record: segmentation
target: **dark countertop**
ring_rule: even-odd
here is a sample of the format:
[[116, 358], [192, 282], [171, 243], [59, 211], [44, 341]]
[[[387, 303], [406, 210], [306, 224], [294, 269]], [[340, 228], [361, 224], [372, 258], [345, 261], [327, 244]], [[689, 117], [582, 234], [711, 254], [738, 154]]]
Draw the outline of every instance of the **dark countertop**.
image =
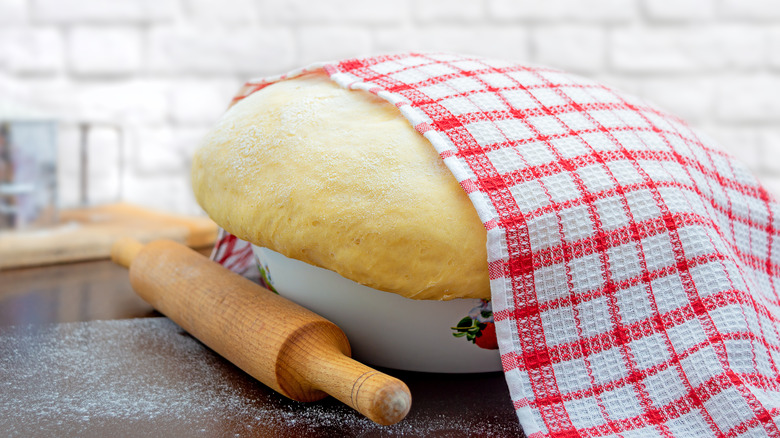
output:
[[208, 349], [135, 295], [129, 285], [127, 271], [106, 260], [0, 272], [0, 413], [0, 428], [6, 436], [188, 436], [373, 437], [501, 437], [522, 436], [502, 373], [466, 374], [431, 374], [381, 370], [402, 380], [411, 388], [413, 403], [408, 417], [394, 426], [378, 426], [330, 397], [315, 403], [299, 403], [280, 396]]

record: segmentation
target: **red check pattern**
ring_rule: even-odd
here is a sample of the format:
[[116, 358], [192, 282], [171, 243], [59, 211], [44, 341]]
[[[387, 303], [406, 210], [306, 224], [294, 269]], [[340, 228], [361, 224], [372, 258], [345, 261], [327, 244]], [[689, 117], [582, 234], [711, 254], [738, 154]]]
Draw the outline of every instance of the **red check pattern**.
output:
[[488, 257], [494, 313], [504, 370], [518, 418], [529, 437], [625, 436], [640, 437], [739, 436], [780, 436], [777, 420], [780, 416], [780, 296], [780, 256], [778, 204], [746, 169], [678, 119], [642, 101], [599, 84], [558, 70], [457, 55], [412, 53], [349, 60], [313, 66], [287, 75], [248, 83], [237, 100], [272, 82], [319, 68], [344, 87], [369, 91], [396, 105], [413, 126], [430, 141], [469, 196], [488, 230]]
[[256, 273], [252, 248], [249, 243], [239, 239], [231, 234], [220, 228], [215, 246], [212, 251], [210, 258], [228, 269], [232, 271], [248, 277], [254, 277]]

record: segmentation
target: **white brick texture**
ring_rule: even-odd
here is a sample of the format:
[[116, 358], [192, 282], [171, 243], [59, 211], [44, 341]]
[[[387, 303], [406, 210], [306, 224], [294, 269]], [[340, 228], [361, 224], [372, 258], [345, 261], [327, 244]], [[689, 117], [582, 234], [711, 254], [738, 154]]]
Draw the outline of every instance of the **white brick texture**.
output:
[[434, 23], [442, 21], [464, 23], [473, 23], [483, 21], [486, 13], [486, 5], [484, 0], [426, 0], [428, 1], [416, 2], [413, 5], [415, 11], [414, 18], [424, 23]]
[[714, 79], [703, 77], [693, 82], [686, 78], [668, 78], [650, 79], [642, 82], [640, 94], [645, 96], [658, 106], [692, 123], [698, 123], [708, 120], [711, 116], [715, 99], [714, 95], [716, 84]]
[[766, 129], [759, 133], [763, 154], [766, 159], [761, 160], [761, 170], [770, 175], [776, 176], [780, 175], [780, 128], [774, 127], [776, 128]]
[[33, 22], [68, 24], [97, 23], [143, 23], [171, 21], [179, 16], [181, 12], [177, 0], [28, 0], [30, 4]]
[[174, 129], [166, 126], [141, 127], [133, 128], [129, 133], [129, 146], [133, 167], [139, 171], [148, 174], [181, 174], [187, 162], [186, 157], [183, 153], [183, 139], [177, 136]]
[[[117, 199], [184, 213], [200, 212], [189, 190], [189, 159], [208, 128], [218, 119], [241, 84], [251, 78], [279, 73], [317, 61], [408, 50], [460, 52], [570, 70], [639, 96], [687, 120], [749, 166], [776, 194], [780, 195], [780, 41], [780, 3], [776, 0], [397, 0], [285, 0], [0, 0], [0, 96], [49, 113], [60, 119], [60, 199], [63, 206], [76, 206], [82, 198], [78, 181], [83, 171], [91, 184], [85, 194], [90, 203], [110, 202]], [[79, 168], [80, 125], [89, 125], [87, 170]]]
[[768, 61], [771, 66], [776, 69], [780, 69], [780, 28], [776, 28], [771, 31], [769, 35], [768, 52], [769, 54]]
[[601, 27], [589, 25], [556, 25], [536, 28], [533, 32], [532, 49], [536, 59], [540, 63], [580, 73], [596, 72], [604, 69], [606, 58], [606, 31]]
[[682, 23], [713, 19], [716, 13], [716, 9], [715, 0], [643, 0], [642, 6], [646, 12], [648, 19], [653, 21]]
[[638, 15], [638, 3], [633, 0], [594, 0], [590, 1], [570, 0], [548, 0], [544, 1], [528, 0], [488, 0], [488, 10], [491, 18], [500, 21], [519, 19], [529, 21], [543, 21], [547, 22], [568, 21], [584, 21], [606, 23], [619, 23], [629, 21]]
[[753, 74], [742, 76], [730, 76], [719, 79], [716, 94], [716, 116], [723, 121], [736, 122], [780, 122], [780, 76], [767, 74]]
[[394, 28], [386, 30], [378, 30], [375, 34], [375, 49], [380, 52], [394, 52], [410, 50], [459, 52], [469, 54], [479, 54], [483, 56], [521, 61], [528, 60], [528, 32], [521, 27], [499, 26], [479, 26], [469, 27], [468, 32], [464, 32], [462, 26], [452, 25], [428, 26], [411, 30], [407, 28]]
[[64, 60], [62, 39], [59, 30], [52, 28], [38, 28], [8, 27], [0, 26], [0, 65], [8, 72], [16, 74], [51, 74], [58, 73], [63, 68]]
[[759, 29], [746, 25], [706, 26], [647, 28], [633, 28], [617, 30], [612, 33], [612, 64], [615, 69], [628, 73], [706, 73], [718, 69], [732, 68], [745, 69], [761, 67], [766, 61], [766, 33]]
[[172, 85], [163, 81], [143, 81], [139, 80], [123, 81], [106, 80], [82, 85], [71, 90], [73, 93], [67, 98], [69, 102], [79, 102], [80, 111], [72, 117], [90, 122], [105, 124], [118, 124], [161, 123], [167, 120], [170, 110], [170, 100], [167, 95], [168, 91]]
[[79, 27], [72, 30], [69, 36], [68, 47], [68, 59], [69, 69], [76, 75], [94, 75], [98, 76], [113, 75], [127, 75], [138, 72], [142, 67], [143, 55], [142, 36], [139, 30], [133, 28], [119, 27], [114, 28], [96, 27]]
[[277, 0], [262, 0], [261, 18], [270, 23], [287, 23], [291, 24], [308, 23], [348, 23], [365, 25], [388, 24], [402, 22], [408, 16], [410, 0], [363, 0], [359, 1], [349, 0], [289, 0], [281, 2]]
[[170, 116], [174, 124], [181, 125], [188, 125], [205, 127], [214, 124], [224, 112], [237, 91], [244, 81], [221, 79], [182, 79], [170, 84], [169, 91]]
[[371, 52], [371, 33], [362, 26], [347, 26], [313, 26], [300, 29], [297, 34], [300, 63], [305, 65], [313, 62], [334, 60], [368, 54]]
[[5, 25], [11, 25], [24, 22], [28, 19], [26, 0], [0, 0], [0, 24]]
[[154, 28], [149, 35], [149, 68], [152, 72], [164, 74], [192, 74], [227, 75], [240, 74], [246, 76], [272, 73], [292, 68], [295, 58], [295, 50], [292, 30], [288, 28], [227, 27], [180, 26]]
[[780, 10], [776, 0], [722, 0], [722, 15], [733, 18], [742, 19], [764, 21], [773, 21], [780, 18]]
[[188, 22], [207, 24], [238, 25], [245, 25], [257, 22], [258, 14], [256, 3], [252, 0], [222, 0], [218, 1], [208, 0], [187, 0], [184, 2], [185, 16]]

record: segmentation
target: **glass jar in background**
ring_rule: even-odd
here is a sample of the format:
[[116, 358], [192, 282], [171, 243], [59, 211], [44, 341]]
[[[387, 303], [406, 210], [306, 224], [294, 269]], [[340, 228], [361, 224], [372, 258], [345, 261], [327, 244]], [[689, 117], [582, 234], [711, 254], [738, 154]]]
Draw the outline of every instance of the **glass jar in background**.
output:
[[42, 227], [55, 223], [57, 218], [57, 122], [53, 119], [19, 107], [6, 102], [0, 105], [0, 230]]

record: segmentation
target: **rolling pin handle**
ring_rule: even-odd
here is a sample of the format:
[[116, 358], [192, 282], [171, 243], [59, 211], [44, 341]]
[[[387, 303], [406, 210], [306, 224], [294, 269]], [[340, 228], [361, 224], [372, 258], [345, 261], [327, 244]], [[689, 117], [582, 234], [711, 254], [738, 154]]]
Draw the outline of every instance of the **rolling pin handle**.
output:
[[[301, 356], [298, 369], [305, 370], [302, 374], [314, 387], [320, 389], [346, 404], [380, 425], [392, 425], [402, 420], [408, 413], [411, 407], [411, 394], [408, 387], [400, 380], [369, 367], [347, 356], [334, 351], [312, 346], [308, 351], [315, 351], [318, 359], [307, 361]], [[344, 382], [354, 382], [345, 386]]]
[[408, 388], [402, 381], [372, 370], [363, 377], [353, 388], [352, 400], [358, 411], [362, 413], [368, 418], [381, 425], [391, 425], [403, 420], [411, 409], [411, 394]]
[[143, 247], [143, 244], [136, 240], [128, 237], [124, 237], [119, 239], [112, 245], [110, 255], [113, 262], [124, 267], [129, 268], [132, 262]]

